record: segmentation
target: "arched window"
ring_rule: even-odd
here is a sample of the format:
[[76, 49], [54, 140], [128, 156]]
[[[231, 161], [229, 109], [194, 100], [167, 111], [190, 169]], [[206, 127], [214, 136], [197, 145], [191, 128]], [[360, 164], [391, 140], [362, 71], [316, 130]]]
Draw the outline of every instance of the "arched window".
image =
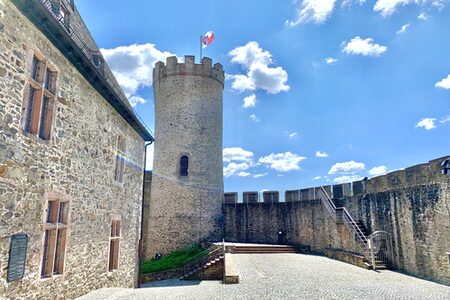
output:
[[180, 176], [188, 176], [188, 171], [189, 159], [186, 155], [182, 155], [180, 159]]
[[442, 174], [445, 175], [450, 175], [450, 160], [444, 160], [441, 164], [442, 170]]

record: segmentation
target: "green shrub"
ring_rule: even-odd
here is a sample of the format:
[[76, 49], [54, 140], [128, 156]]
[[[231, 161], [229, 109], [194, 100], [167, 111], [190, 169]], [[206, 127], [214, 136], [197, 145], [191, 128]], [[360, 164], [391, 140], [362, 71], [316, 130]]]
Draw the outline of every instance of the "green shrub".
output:
[[141, 274], [146, 274], [158, 272], [166, 270], [176, 269], [184, 265], [186, 261], [193, 259], [194, 261], [203, 257], [207, 255], [208, 251], [197, 244], [194, 244], [189, 247], [177, 250], [163, 256], [158, 260], [152, 259], [141, 263]]

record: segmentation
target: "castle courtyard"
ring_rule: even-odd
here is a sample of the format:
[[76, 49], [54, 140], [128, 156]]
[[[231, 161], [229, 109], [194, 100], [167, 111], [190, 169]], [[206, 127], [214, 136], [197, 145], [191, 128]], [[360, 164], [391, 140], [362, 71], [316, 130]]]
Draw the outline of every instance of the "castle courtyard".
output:
[[233, 258], [240, 272], [240, 283], [235, 285], [223, 285], [218, 281], [186, 281], [170, 280], [151, 283], [140, 289], [127, 289], [115, 288], [98, 290], [78, 299], [83, 300], [118, 299], [450, 299], [450, 287], [399, 273], [385, 270], [376, 272], [364, 269], [345, 263], [319, 256], [296, 254], [234, 254]]
[[448, 134], [450, 127], [450, 39], [444, 39], [450, 26], [450, 0], [417, 1], [407, 0], [363, 0], [215, 1], [0, 0], [0, 300], [150, 299], [450, 299], [450, 159]]

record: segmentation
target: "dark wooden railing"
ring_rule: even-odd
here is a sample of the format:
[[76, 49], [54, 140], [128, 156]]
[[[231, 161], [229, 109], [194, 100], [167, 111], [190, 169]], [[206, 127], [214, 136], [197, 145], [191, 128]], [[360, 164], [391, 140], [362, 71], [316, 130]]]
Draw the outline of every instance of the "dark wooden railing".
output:
[[[126, 96], [118, 85], [107, 65], [101, 53], [98, 49], [91, 49], [88, 45], [83, 37], [83, 34], [75, 27], [70, 24], [70, 15], [65, 15], [61, 14], [60, 4], [56, 3], [51, 0], [38, 0], [43, 6], [64, 30], [73, 42], [74, 42], [84, 55], [99, 72], [101, 76], [119, 97], [127, 101], [128, 101]], [[139, 115], [132, 109], [131, 109], [136, 117], [144, 128], [151, 134], [151, 131]]]

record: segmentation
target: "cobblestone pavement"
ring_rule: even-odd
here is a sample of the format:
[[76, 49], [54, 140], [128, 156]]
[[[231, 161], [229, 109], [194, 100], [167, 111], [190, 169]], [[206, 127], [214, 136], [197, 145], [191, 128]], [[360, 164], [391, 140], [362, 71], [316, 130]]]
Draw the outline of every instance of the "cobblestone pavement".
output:
[[389, 271], [374, 272], [323, 257], [297, 254], [240, 254], [232, 255], [241, 275], [241, 283], [234, 285], [223, 285], [217, 281], [197, 281], [185, 282], [173, 280], [165, 281], [149, 284], [147, 288], [137, 289], [104, 289], [96, 291], [79, 299], [86, 300], [117, 299], [251, 299], [434, 299], [450, 299], [450, 287]]

